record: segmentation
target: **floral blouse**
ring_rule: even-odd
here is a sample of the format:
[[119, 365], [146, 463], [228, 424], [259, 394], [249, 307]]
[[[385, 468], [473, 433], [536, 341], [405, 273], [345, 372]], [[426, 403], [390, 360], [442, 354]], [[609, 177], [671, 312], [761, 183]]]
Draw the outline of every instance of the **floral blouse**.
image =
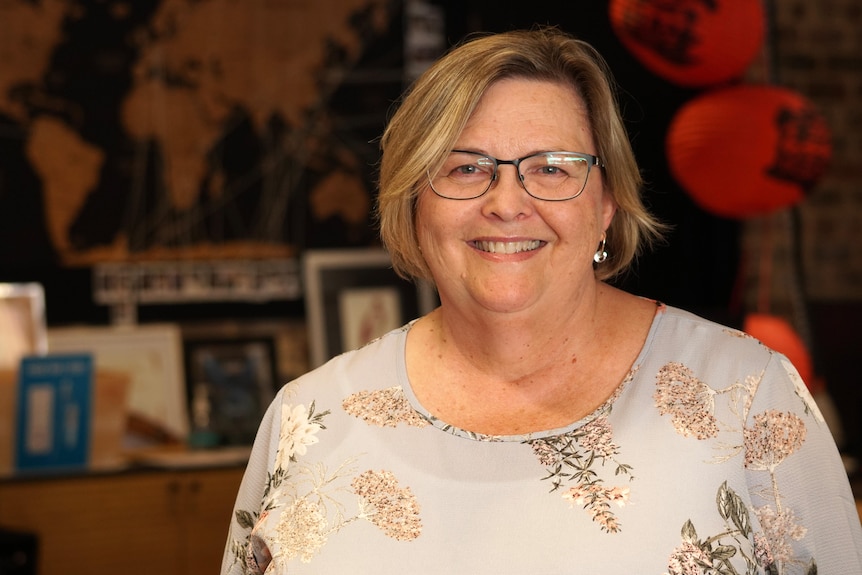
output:
[[455, 428], [426, 411], [412, 393], [405, 366], [405, 345], [409, 324], [356, 351], [346, 353], [283, 387], [263, 419], [236, 502], [222, 568], [222, 574], [510, 574], [767, 575], [862, 574], [862, 532], [845, 471], [826, 424], [789, 360], [744, 334], [671, 307], [659, 306], [645, 346], [613, 397], [587, 417], [564, 428], [519, 436], [486, 436]]

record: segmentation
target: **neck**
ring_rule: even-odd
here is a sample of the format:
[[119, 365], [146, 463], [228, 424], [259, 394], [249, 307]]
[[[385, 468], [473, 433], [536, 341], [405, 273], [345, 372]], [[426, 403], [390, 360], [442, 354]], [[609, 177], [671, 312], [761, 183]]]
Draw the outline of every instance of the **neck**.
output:
[[465, 370], [476, 370], [484, 374], [496, 374], [499, 380], [517, 382], [527, 380], [547, 369], [557, 369], [562, 365], [574, 365], [579, 359], [579, 355], [587, 353], [595, 342], [600, 325], [598, 318], [601, 301], [608, 287], [598, 282], [579, 297], [572, 299], [573, 305], [565, 310], [557, 308], [550, 313], [535, 309], [510, 313], [471, 309], [465, 312], [454, 305], [444, 305], [434, 313], [438, 342], [448, 357], [457, 357]]
[[590, 293], [571, 299], [572, 305], [563, 311], [534, 310], [530, 313], [506, 314], [483, 312], [462, 313], [444, 300], [442, 307], [419, 321], [408, 334], [407, 359], [408, 378], [419, 402], [441, 420], [460, 428], [492, 435], [512, 435], [562, 427], [590, 413], [610, 396], [623, 380], [642, 346], [655, 312], [655, 305], [602, 284], [598, 284]]

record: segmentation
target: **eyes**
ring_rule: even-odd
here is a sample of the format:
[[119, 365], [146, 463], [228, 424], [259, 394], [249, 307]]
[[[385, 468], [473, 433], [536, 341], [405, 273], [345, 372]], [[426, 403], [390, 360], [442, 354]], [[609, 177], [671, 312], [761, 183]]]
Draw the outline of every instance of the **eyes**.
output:
[[[483, 165], [476, 163], [460, 164], [449, 170], [448, 177], [452, 177], [457, 178], [462, 177], [467, 178], [474, 176], [486, 174], [490, 177], [493, 176], [494, 170], [493, 163], [491, 166]], [[444, 172], [448, 170], [445, 167]]]
[[529, 156], [515, 160], [496, 160], [490, 157], [466, 152], [452, 152], [440, 171], [440, 175], [451, 179], [468, 181], [473, 178], [479, 178], [483, 180], [491, 180], [495, 178], [499, 165], [511, 164], [516, 166], [521, 180], [536, 178], [546, 178], [553, 179], [580, 178], [588, 169], [589, 163], [588, 159], [572, 153], [546, 152]]
[[546, 176], [560, 176], [569, 177], [569, 173], [559, 166], [551, 165], [546, 165], [542, 166], [538, 169], [537, 175]]
[[583, 191], [592, 166], [603, 168], [603, 164], [596, 156], [577, 152], [542, 152], [511, 160], [501, 160], [479, 153], [454, 149], [447, 157], [437, 175], [429, 178], [433, 191], [442, 197], [459, 200], [479, 197], [487, 191], [498, 177], [500, 166], [511, 165], [515, 168], [522, 187], [534, 198], [551, 201], [561, 201], [575, 198]]

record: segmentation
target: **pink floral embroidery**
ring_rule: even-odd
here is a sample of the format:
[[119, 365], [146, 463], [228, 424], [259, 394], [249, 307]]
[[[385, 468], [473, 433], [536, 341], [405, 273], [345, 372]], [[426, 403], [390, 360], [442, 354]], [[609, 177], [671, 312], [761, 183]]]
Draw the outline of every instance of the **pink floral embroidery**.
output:
[[694, 377], [690, 369], [679, 363], [672, 362], [661, 368], [656, 377], [656, 390], [654, 394], [655, 405], [662, 415], [671, 414], [673, 427], [682, 435], [688, 437], [692, 436], [698, 439], [714, 438], [718, 433], [717, 421], [713, 414], [715, 392], [707, 384]]
[[693, 543], [689, 542], [685, 542], [679, 547], [675, 549], [668, 562], [668, 575], [701, 575], [706, 572], [704, 569], [709, 569], [713, 566], [712, 561], [708, 554], [702, 549]]
[[400, 423], [416, 427], [424, 427], [430, 423], [412, 408], [401, 387], [397, 386], [381, 390], [357, 392], [344, 399], [342, 406], [347, 413], [362, 420], [371, 425], [383, 427], [395, 427]]
[[575, 484], [563, 492], [562, 498], [584, 509], [603, 531], [614, 533], [621, 531], [620, 523], [611, 509], [612, 502], [622, 508], [628, 501], [630, 491], [628, 487], [605, 487], [595, 468], [595, 464], [610, 461], [616, 463], [615, 475], [631, 475], [631, 466], [617, 462], [614, 458], [620, 450], [613, 440], [612, 427], [605, 414], [601, 415], [576, 430], [560, 435], [528, 441], [540, 463], [549, 469], [546, 478], [551, 481], [553, 491], [561, 488], [566, 481]]
[[793, 413], [770, 410], [755, 415], [753, 425], [744, 429], [743, 434], [745, 446], [745, 466], [750, 469], [774, 471], [776, 467], [790, 455], [801, 447], [806, 437], [806, 428], [804, 422]]
[[282, 511], [276, 530], [279, 540], [282, 544], [282, 552], [287, 560], [297, 557], [304, 563], [308, 563], [327, 540], [328, 525], [319, 504], [312, 502], [305, 498], [301, 498], [294, 501], [290, 507]]
[[578, 485], [567, 490], [563, 495], [563, 499], [570, 501], [574, 505], [580, 506], [587, 510], [593, 520], [598, 523], [605, 532], [615, 533], [620, 531], [620, 525], [615, 515], [610, 512], [611, 503], [615, 503], [619, 507], [623, 507], [629, 500], [630, 489], [626, 487], [617, 487], [609, 488], [595, 484]]
[[368, 470], [356, 477], [351, 484], [353, 490], [362, 500], [365, 513], [368, 519], [388, 536], [397, 540], [406, 541], [413, 540], [419, 536], [422, 528], [418, 503], [409, 487], [400, 487], [394, 475], [388, 471], [376, 471]]
[[[689, 369], [679, 363], [669, 363], [659, 371], [654, 396], [656, 406], [662, 415], [670, 414], [675, 428], [681, 435], [702, 440], [717, 437], [720, 429], [713, 414], [716, 397], [723, 396], [729, 399], [729, 412], [738, 417], [738, 425], [722, 425], [721, 431], [741, 434], [742, 443], [723, 444], [719, 447], [730, 452], [717, 460], [723, 462], [744, 453], [743, 465], [749, 470], [766, 472], [770, 475], [769, 487], [760, 491], [760, 497], [772, 499], [773, 504], [749, 509], [744, 501], [724, 484], [718, 494], [719, 511], [727, 526], [727, 532], [704, 539], [698, 538], [690, 520], [683, 528], [683, 545], [675, 550], [669, 560], [668, 575], [699, 575], [707, 573], [724, 573], [724, 566], [730, 567], [730, 557], [743, 555], [752, 575], [757, 565], [769, 573], [782, 571], [782, 566], [794, 562], [793, 542], [805, 538], [806, 529], [797, 522], [793, 510], [782, 506], [776, 475], [776, 468], [803, 445], [807, 431], [804, 421], [794, 413], [772, 410], [750, 415], [755, 395], [763, 378], [763, 373], [748, 376], [725, 389], [714, 390], [695, 377]], [[753, 533], [748, 519], [752, 509], [762, 525], [762, 531]], [[816, 572], [816, 563], [812, 558], [807, 573]]]
[[796, 518], [792, 509], [777, 511], [770, 506], [764, 506], [755, 509], [755, 513], [764, 529], [762, 538], [757, 547], [768, 561], [767, 565], [779, 562], [786, 562], [792, 560], [794, 556], [791, 540], [799, 541], [804, 538], [807, 529], [796, 522]]

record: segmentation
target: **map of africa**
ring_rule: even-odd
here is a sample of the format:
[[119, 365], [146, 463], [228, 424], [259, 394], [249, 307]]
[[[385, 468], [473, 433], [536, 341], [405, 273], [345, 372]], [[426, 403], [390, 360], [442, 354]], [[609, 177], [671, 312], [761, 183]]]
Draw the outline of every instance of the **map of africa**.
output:
[[0, 241], [0, 261], [47, 257], [69, 266], [139, 258], [289, 256], [305, 245], [344, 244], [367, 242], [377, 148], [375, 142], [389, 108], [402, 89], [399, 2], [390, 0], [76, 0], [0, 0]]

